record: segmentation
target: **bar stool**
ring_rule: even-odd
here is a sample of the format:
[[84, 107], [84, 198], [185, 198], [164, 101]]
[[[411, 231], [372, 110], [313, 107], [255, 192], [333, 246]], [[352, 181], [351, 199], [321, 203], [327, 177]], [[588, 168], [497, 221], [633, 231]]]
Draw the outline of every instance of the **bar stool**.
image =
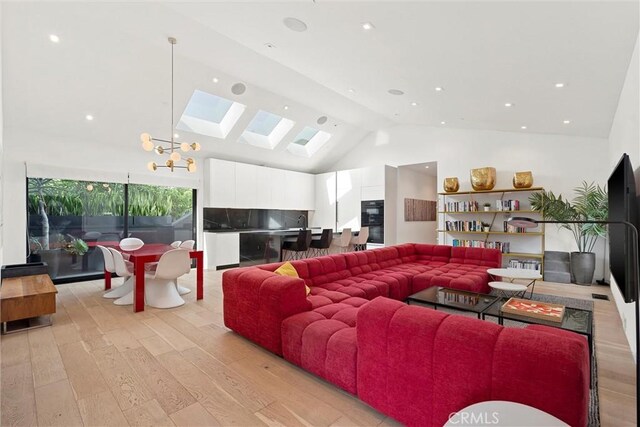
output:
[[340, 252], [348, 252], [351, 246], [352, 234], [351, 228], [343, 228], [340, 238], [334, 241], [334, 245], [340, 249]]
[[[284, 241], [282, 245], [282, 251], [289, 251], [289, 260], [300, 259], [304, 258], [310, 246], [312, 239], [312, 234], [311, 230], [301, 230], [298, 234], [297, 240], [294, 242]], [[283, 252], [283, 261], [287, 260], [286, 256]]]
[[366, 250], [366, 245], [369, 235], [369, 227], [364, 226], [360, 228], [358, 235], [352, 238], [351, 243], [356, 251]]
[[333, 229], [323, 229], [320, 239], [315, 239], [311, 241], [310, 248], [310, 252], [312, 257], [323, 255], [329, 255], [329, 249], [331, 245], [333, 237]]

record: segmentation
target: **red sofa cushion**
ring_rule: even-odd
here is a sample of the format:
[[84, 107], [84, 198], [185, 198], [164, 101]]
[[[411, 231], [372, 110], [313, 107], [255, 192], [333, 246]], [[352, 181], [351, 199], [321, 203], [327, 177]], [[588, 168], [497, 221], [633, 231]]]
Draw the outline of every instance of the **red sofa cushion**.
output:
[[351, 393], [356, 394], [356, 357], [357, 353], [355, 328], [358, 309], [369, 301], [361, 298], [345, 298], [342, 302], [326, 305], [307, 312], [291, 316], [282, 323], [283, 356], [289, 361], [335, 384], [341, 388]]
[[508, 400], [534, 406], [555, 416], [572, 426], [586, 426], [588, 392], [588, 348], [584, 339], [577, 335], [563, 331], [567, 336], [533, 328], [507, 328], [481, 320], [448, 314], [422, 307], [410, 306], [385, 298], [377, 298], [361, 308], [358, 312], [356, 329], [358, 350], [357, 385], [358, 396], [373, 407], [410, 426], [442, 426], [448, 419], [449, 415], [471, 404], [489, 400]]

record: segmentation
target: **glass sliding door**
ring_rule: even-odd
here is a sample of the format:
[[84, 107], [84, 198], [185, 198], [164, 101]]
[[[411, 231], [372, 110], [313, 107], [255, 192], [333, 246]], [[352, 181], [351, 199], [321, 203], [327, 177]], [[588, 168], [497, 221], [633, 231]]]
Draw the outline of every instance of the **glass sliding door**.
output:
[[175, 241], [195, 240], [194, 220], [195, 204], [195, 190], [132, 184], [40, 178], [27, 178], [27, 262], [47, 262], [51, 279], [58, 283], [96, 278], [104, 272], [103, 256], [96, 246], [100, 245], [116, 247], [124, 236], [141, 238], [145, 243], [171, 243]]
[[128, 184], [128, 237], [138, 237], [146, 243], [164, 243], [169, 244], [175, 241], [195, 240], [194, 231], [194, 198], [192, 189], [163, 187], [138, 184]]
[[101, 252], [95, 246], [101, 244], [117, 244], [124, 234], [124, 185], [115, 183], [80, 181], [42, 178], [27, 178], [27, 218], [28, 262], [47, 262], [50, 276], [59, 282], [103, 273], [103, 260]]

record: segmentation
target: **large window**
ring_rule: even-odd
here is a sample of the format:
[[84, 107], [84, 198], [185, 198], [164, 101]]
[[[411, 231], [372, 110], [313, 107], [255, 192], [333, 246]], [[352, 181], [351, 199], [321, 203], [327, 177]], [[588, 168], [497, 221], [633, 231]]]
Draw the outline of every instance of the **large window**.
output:
[[36, 178], [29, 178], [27, 184], [27, 202], [28, 206], [27, 233], [30, 262], [47, 261], [50, 276], [58, 282], [88, 279], [103, 272], [103, 258], [96, 245], [115, 246], [125, 236], [139, 237], [147, 243], [170, 243], [176, 240], [194, 239], [193, 216], [194, 190], [188, 189], [159, 187], [143, 185]]

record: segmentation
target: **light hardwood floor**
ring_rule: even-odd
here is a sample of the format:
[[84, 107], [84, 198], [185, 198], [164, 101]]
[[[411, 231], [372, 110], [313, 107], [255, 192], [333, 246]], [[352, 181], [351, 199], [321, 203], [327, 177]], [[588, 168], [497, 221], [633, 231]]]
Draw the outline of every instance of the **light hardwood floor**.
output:
[[[2, 426], [17, 425], [65, 426], [82, 425], [144, 426], [199, 425], [312, 425], [316, 426], [343, 425], [397, 425], [395, 421], [370, 408], [354, 397], [279, 358], [226, 329], [222, 320], [221, 272], [207, 271], [205, 275], [205, 300], [196, 302], [193, 292], [186, 296], [187, 302], [183, 307], [169, 310], [146, 309], [143, 313], [133, 314], [130, 307], [118, 307], [102, 297], [102, 281], [92, 281], [58, 286], [58, 302], [53, 326], [1, 337], [1, 422]], [[634, 365], [613, 301], [595, 301], [595, 333], [602, 426], [635, 426], [635, 384]], [[610, 294], [609, 288], [540, 283], [536, 287], [537, 292], [589, 299], [591, 292]], [[182, 285], [193, 288], [195, 273], [179, 281]]]

